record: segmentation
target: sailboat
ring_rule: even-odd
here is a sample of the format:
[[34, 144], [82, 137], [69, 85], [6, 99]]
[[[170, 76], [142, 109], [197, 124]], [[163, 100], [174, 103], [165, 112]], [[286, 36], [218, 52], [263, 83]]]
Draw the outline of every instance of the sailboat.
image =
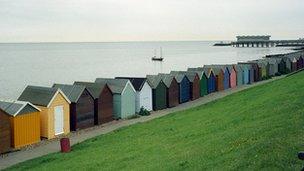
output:
[[152, 57], [152, 61], [163, 61], [164, 58], [162, 56], [162, 48], [160, 48], [160, 57], [157, 57], [156, 54], [156, 49], [154, 52], [154, 56]]

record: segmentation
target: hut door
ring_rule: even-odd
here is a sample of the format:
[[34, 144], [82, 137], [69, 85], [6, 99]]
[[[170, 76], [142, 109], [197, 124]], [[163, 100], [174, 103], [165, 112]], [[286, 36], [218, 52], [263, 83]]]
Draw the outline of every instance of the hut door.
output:
[[63, 123], [64, 117], [63, 106], [56, 106], [54, 109], [55, 113], [54, 111], [54, 121], [55, 135], [58, 135], [64, 133], [63, 126], [64, 128], [64, 121]]

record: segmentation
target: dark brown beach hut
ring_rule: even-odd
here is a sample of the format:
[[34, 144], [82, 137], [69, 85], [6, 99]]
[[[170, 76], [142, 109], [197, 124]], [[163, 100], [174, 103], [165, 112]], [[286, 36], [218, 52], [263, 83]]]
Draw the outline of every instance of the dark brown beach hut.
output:
[[53, 87], [61, 89], [62, 91], [67, 97], [71, 102], [70, 107], [70, 129], [71, 131], [75, 131], [81, 129], [91, 127], [93, 127], [95, 122], [98, 122], [97, 118], [99, 118], [94, 115], [94, 99], [90, 92], [87, 90], [85, 86], [81, 85], [74, 85], [58, 84], [54, 84]]
[[10, 151], [11, 143], [11, 130], [10, 119], [8, 115], [2, 110], [0, 108], [0, 154]]
[[199, 76], [196, 72], [192, 71], [171, 71], [170, 74], [183, 74], [187, 77], [190, 82], [190, 96], [191, 100], [194, 100], [199, 98], [200, 96], [200, 80]]
[[160, 76], [167, 88], [167, 107], [169, 108], [174, 107], [179, 105], [179, 87], [178, 83], [174, 77], [175, 76], [173, 76], [169, 74], [164, 74], [160, 73], [162, 74], [157, 74]]
[[107, 84], [98, 83], [86, 82], [75, 82], [74, 85], [81, 85], [85, 86], [92, 96], [93, 96], [94, 100], [94, 122], [95, 124], [99, 124], [106, 123], [112, 121], [114, 117], [113, 114], [113, 94], [111, 90]]

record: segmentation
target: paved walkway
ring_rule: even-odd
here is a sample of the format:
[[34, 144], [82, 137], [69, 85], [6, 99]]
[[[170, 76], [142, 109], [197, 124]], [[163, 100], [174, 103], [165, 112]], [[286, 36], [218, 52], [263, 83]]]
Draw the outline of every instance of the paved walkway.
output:
[[[170, 113], [183, 110], [202, 105], [215, 100], [240, 91], [259, 85], [283, 78], [284, 76], [279, 76], [281, 77], [276, 77], [272, 79], [255, 83], [250, 85], [245, 85], [232, 89], [211, 94], [208, 95], [199, 99], [182, 104], [176, 107], [154, 112], [150, 115], [128, 120], [123, 120], [115, 121], [105, 124], [101, 126], [97, 126], [76, 132], [69, 134], [70, 140], [72, 145], [79, 143], [90, 138], [96, 137], [96, 136], [108, 133], [119, 128], [135, 124], [140, 122], [144, 122], [170, 114]], [[2, 156], [0, 159], [0, 170], [16, 164], [21, 162], [42, 156], [51, 153], [60, 151], [59, 139], [55, 139], [47, 141], [46, 140], [31, 148], [24, 149], [20, 151], [12, 152]]]

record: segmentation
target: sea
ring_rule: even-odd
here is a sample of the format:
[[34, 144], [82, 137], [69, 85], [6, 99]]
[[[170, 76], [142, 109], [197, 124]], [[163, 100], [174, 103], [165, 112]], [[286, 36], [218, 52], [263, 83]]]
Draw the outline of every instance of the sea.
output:
[[[16, 100], [27, 85], [47, 86], [51, 86], [55, 83], [71, 84], [75, 81], [93, 81], [99, 77], [111, 78], [119, 76], [125, 76], [144, 77], [148, 74], [167, 73], [173, 70], [185, 70], [189, 67], [201, 67], [206, 64], [229, 64], [261, 58], [269, 54], [287, 53], [294, 51], [289, 47], [255, 48], [213, 47], [214, 41], [163, 41], [161, 42], [109, 42], [75, 43], [0, 43], [0, 99], [12, 100]], [[164, 59], [162, 62], [150, 60], [155, 54], [160, 57], [160, 49], [162, 49], [162, 56]]]

